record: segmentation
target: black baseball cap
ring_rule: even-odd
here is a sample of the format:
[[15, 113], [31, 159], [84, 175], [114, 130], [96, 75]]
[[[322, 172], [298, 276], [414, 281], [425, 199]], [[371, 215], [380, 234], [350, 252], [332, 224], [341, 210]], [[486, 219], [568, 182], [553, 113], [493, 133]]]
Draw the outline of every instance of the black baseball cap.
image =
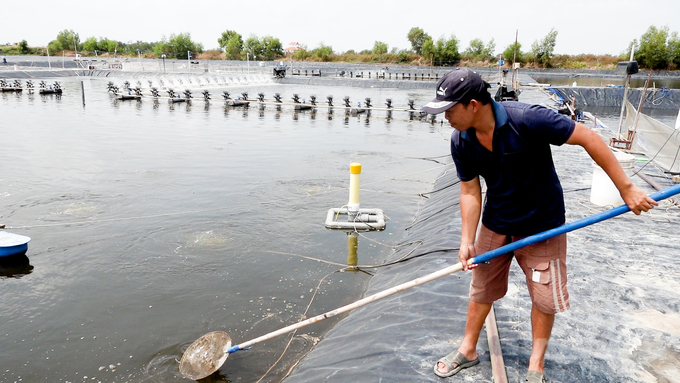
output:
[[469, 95], [476, 95], [482, 92], [487, 92], [487, 89], [490, 85], [483, 80], [479, 74], [467, 68], [459, 68], [447, 73], [441, 78], [437, 84], [436, 91], [437, 95], [435, 99], [423, 106], [422, 110], [427, 113], [435, 115], [444, 112]]

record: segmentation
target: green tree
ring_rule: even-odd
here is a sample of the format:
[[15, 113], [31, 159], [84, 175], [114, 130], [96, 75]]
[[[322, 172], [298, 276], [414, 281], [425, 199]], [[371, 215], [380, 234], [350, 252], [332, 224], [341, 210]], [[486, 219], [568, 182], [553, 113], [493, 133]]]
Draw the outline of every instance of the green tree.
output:
[[453, 33], [449, 39], [442, 37], [435, 42], [434, 47], [435, 52], [434, 57], [434, 65], [453, 65], [456, 61], [460, 59], [460, 54], [458, 50], [458, 40]]
[[410, 29], [407, 35], [407, 38], [411, 44], [413, 50], [416, 54], [421, 55], [423, 54], [422, 49], [424, 43], [427, 38], [431, 40], [430, 36], [425, 33], [422, 28], [414, 27]]
[[413, 52], [407, 49], [403, 49], [394, 54], [398, 55], [397, 56], [397, 61], [401, 63], [409, 62], [413, 53]]
[[121, 51], [126, 54], [131, 55], [137, 55], [141, 53], [150, 52], [154, 50], [155, 43], [151, 43], [137, 40], [139, 41], [133, 42], [129, 42], [126, 44], [118, 43], [118, 51]]
[[266, 36], [261, 39], [262, 47], [262, 53], [264, 60], [270, 60], [284, 56], [283, 49], [282, 45], [279, 39], [271, 36]]
[[72, 30], [66, 30], [66, 29], [58, 33], [57, 38], [49, 43], [48, 46], [50, 52], [55, 52], [65, 50], [73, 50], [76, 48], [80, 50], [81, 49], [79, 35]]
[[315, 57], [321, 61], [329, 61], [331, 57], [333, 54], [333, 50], [331, 46], [327, 46], [322, 42], [319, 46], [313, 50], [312, 50], [311, 54]]
[[496, 47], [495, 39], [492, 38], [487, 44], [486, 47], [484, 54], [485, 54], [487, 58], [492, 59], [496, 55], [495, 51]]
[[433, 62], [437, 53], [436, 50], [436, 46], [435, 48], [434, 42], [430, 36], [426, 36], [426, 37], [423, 41], [421, 48], [421, 54], [425, 60], [429, 62]]
[[20, 53], [24, 54], [29, 53], [29, 49], [28, 44], [26, 40], [22, 40], [18, 45], [19, 45], [19, 49]]
[[191, 54], [200, 53], [204, 50], [202, 44], [193, 42], [191, 39], [190, 33], [181, 33], [177, 35], [171, 34], [169, 39], [164, 38], [154, 46], [153, 50], [157, 55], [164, 54], [169, 57], [173, 57], [179, 59], [188, 59], [187, 52], [193, 52]]
[[510, 45], [505, 49], [503, 53], [503, 57], [507, 62], [512, 63], [513, 59], [517, 62], [524, 62], [523, 53], [521, 50], [521, 43], [517, 42]]
[[153, 51], [157, 56], [160, 56], [164, 54], [169, 58], [176, 58], [177, 56], [177, 52], [174, 52], [168, 41], [164, 36], [158, 43], [154, 46]]
[[443, 37], [439, 38], [435, 43], [430, 36], [425, 38], [422, 47], [422, 57], [428, 62], [432, 62], [433, 65], [451, 65], [461, 57], [458, 51], [458, 39], [452, 34], [451, 38], [447, 39]]
[[223, 32], [221, 36], [218, 40], [219, 45], [224, 51], [227, 58], [232, 60], [239, 59], [243, 48], [243, 41], [242, 36], [238, 33], [232, 30], [228, 30]]
[[677, 32], [673, 32], [668, 40], [668, 51], [669, 63], [674, 65], [676, 69], [680, 68], [680, 37]]
[[226, 30], [224, 33], [223, 31], [221, 35], [217, 40], [220, 48], [224, 49], [227, 45], [230, 39], [236, 35], [241, 36], [236, 31], [230, 30]]
[[556, 39], [558, 33], [553, 27], [550, 32], [541, 40], [536, 40], [532, 45], [532, 50], [531, 54], [534, 61], [544, 66], [545, 67], [550, 66], [552, 58], [554, 54], [554, 50], [556, 43]]
[[293, 52], [293, 59], [300, 61], [303, 61], [309, 59], [312, 55], [312, 53], [308, 50], [307, 46], [303, 44], [304, 45], [300, 45], [300, 49]]
[[463, 56], [468, 59], [478, 59], [482, 54], [485, 48], [484, 42], [480, 38], [476, 38], [471, 40], [468, 48], [463, 52]]
[[61, 45], [55, 40], [54, 40], [49, 43], [48, 42], [47, 50], [49, 55], [53, 55], [57, 53], [56, 52], [62, 51]]
[[243, 42], [240, 36], [237, 38], [233, 38], [228, 41], [224, 49], [226, 57], [233, 60], [240, 58], [241, 53], [243, 49]]
[[669, 62], [669, 52], [666, 44], [668, 38], [669, 30], [668, 26], [658, 28], [654, 26], [650, 26], [648, 30], [642, 35], [636, 55], [637, 60], [642, 67], [653, 69], [663, 69], [667, 67]]
[[77, 46], [78, 50], [82, 49], [80, 41], [79, 35], [72, 30], [62, 30], [58, 35], [56, 40], [59, 42], [63, 50], [75, 50]]
[[257, 58], [262, 56], [263, 52], [263, 47], [262, 43], [259, 38], [255, 35], [251, 35], [245, 42], [243, 46], [244, 53], [245, 53], [253, 60]]
[[99, 50], [112, 53], [117, 51], [117, 48], [120, 43], [116, 41], [107, 39], [108, 38], [100, 38], [97, 43], [98, 50]]
[[381, 60], [382, 60], [382, 55], [387, 53], [388, 49], [388, 44], [379, 41], [375, 41], [374, 44], [373, 51], [372, 49], [373, 54], [375, 54], [379, 55]]
[[494, 57], [495, 49], [495, 42], [492, 38], [486, 46], [481, 39], [477, 38], [470, 41], [469, 47], [465, 50], [463, 54], [467, 59], [478, 60], [488, 60]]
[[109, 46], [110, 40], [109, 40], [106, 38], [100, 37], [96, 44], [98, 49], [99, 50], [105, 52], [109, 52]]
[[86, 39], [82, 46], [83, 46], [82, 50], [89, 52], [94, 52], [95, 50], [100, 51], [103, 49], [99, 49], [97, 40], [95, 37], [91, 37]]

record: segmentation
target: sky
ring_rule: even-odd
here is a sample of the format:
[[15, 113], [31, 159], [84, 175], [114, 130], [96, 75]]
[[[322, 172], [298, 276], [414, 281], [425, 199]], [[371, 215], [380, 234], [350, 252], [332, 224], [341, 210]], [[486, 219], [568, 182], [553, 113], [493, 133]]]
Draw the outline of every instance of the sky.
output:
[[30, 46], [46, 46], [63, 29], [74, 30], [84, 42], [88, 37], [105, 38], [126, 43], [133, 41], [156, 42], [173, 34], [190, 33], [192, 40], [202, 44], [205, 49], [218, 48], [217, 40], [225, 30], [235, 30], [245, 39], [253, 35], [258, 37], [271, 36], [279, 39], [284, 48], [294, 41], [313, 49], [323, 44], [332, 47], [334, 52], [341, 53], [351, 49], [358, 51], [372, 48], [376, 40], [386, 43], [390, 48], [411, 49], [407, 34], [412, 27], [419, 27], [434, 39], [456, 37], [459, 42], [459, 52], [465, 50], [472, 39], [481, 39], [485, 44], [494, 39], [497, 55], [515, 41], [516, 34], [522, 50], [529, 51], [533, 43], [544, 38], [553, 28], [558, 32], [554, 54], [575, 54], [618, 55], [624, 52], [633, 39], [639, 39], [652, 25], [658, 28], [668, 26], [670, 31], [680, 33], [680, 0], [650, 0], [645, 2], [628, 0], [584, 0], [554, 1], [550, 0], [488, 1], [430, 0], [425, 2], [393, 0], [334, 1], [208, 0], [125, 0], [88, 2], [80, 0], [20, 0], [3, 3], [0, 44], [13, 43], [26, 40]]

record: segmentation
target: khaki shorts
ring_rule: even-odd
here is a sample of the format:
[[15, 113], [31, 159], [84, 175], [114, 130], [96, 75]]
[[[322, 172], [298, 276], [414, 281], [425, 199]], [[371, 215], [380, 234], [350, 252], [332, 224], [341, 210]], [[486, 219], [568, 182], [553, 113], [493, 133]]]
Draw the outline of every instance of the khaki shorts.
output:
[[[569, 310], [569, 297], [567, 289], [566, 242], [566, 233], [562, 235], [518, 249], [513, 252], [504, 254], [490, 260], [488, 264], [481, 264], [472, 270], [472, 280], [470, 290], [470, 300], [481, 303], [491, 303], [503, 297], [507, 293], [509, 270], [513, 256], [516, 258], [526, 277], [529, 292], [534, 306], [542, 312], [550, 314]], [[499, 234], [492, 231], [482, 225], [476, 244], [477, 255], [500, 247], [508, 243], [525, 238]]]

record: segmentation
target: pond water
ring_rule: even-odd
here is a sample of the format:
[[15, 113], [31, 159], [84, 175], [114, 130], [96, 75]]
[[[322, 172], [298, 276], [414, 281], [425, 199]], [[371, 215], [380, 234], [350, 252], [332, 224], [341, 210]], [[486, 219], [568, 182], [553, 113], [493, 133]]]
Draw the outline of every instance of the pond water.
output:
[[[443, 169], [437, 158], [448, 155], [449, 127], [411, 119], [406, 112], [395, 112], [390, 120], [382, 110], [370, 116], [346, 116], [343, 110], [294, 113], [291, 106], [242, 109], [225, 108], [222, 100], [195, 100], [191, 105], [115, 100], [106, 90], [106, 78], [60, 78], [64, 90], [62, 97], [7, 93], [0, 95], [1, 136], [0, 221], [11, 232], [32, 237], [27, 255], [30, 265], [1, 273], [0, 382], [28, 381], [75, 382], [154, 382], [183, 381], [177, 363], [189, 343], [209, 331], [225, 330], [237, 344], [358, 299], [369, 277], [366, 273], [338, 272], [348, 260], [347, 234], [323, 228], [327, 210], [347, 204], [349, 162], [362, 163], [361, 207], [382, 208], [390, 219], [384, 232], [362, 233], [358, 240], [359, 264], [377, 264], [387, 257], [418, 210], [421, 196]], [[287, 347], [289, 336], [283, 336], [231, 356], [218, 380], [243, 381], [278, 380], [335, 321], [331, 320], [312, 326]], [[431, 91], [400, 91], [348, 88], [329, 89], [268, 84], [229, 89], [234, 94], [264, 92], [269, 100], [276, 91], [289, 101], [292, 94], [343, 97], [360, 100], [370, 96], [376, 106], [391, 97], [397, 107], [414, 98], [417, 106], [431, 99]], [[84, 86], [85, 106], [80, 95]]]

